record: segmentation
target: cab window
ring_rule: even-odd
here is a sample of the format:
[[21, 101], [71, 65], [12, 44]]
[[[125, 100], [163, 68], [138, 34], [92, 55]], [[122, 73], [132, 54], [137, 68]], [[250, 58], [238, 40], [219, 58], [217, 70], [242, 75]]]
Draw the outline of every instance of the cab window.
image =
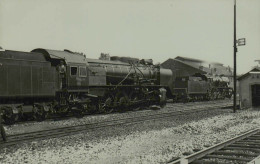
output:
[[70, 72], [71, 76], [73, 76], [77, 75], [78, 67], [73, 66], [71, 67], [70, 68]]
[[79, 76], [82, 77], [86, 77], [87, 75], [86, 67], [79, 67]]

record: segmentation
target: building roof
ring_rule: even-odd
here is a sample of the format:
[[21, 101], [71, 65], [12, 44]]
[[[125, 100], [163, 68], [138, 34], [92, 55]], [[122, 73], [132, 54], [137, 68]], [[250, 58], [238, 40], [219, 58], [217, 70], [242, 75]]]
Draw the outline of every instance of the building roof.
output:
[[215, 66], [219, 65], [217, 66], [223, 66], [223, 64], [218, 62], [210, 62], [198, 59], [186, 57], [178, 56], [174, 59], [176, 59], [184, 61], [189, 61], [201, 63], [208, 63], [212, 65], [217, 65]]
[[202, 60], [191, 58], [179, 56], [178, 55], [175, 59], [183, 61], [187, 61], [198, 62], [205, 62]]
[[248, 75], [253, 74], [260, 74], [260, 68], [253, 68], [252, 70], [239, 77], [238, 80], [241, 80], [248, 76]]
[[198, 59], [191, 58], [179, 56], [178, 55], [175, 59], [179, 60], [193, 67], [204, 71], [208, 73], [211, 73], [220, 75], [231, 76], [232, 74], [231, 68], [230, 67], [226, 67], [222, 64], [217, 62], [209, 62]]
[[178, 62], [188, 67], [198, 71], [198, 72], [202, 74], [206, 74], [207, 72], [196, 67], [187, 63], [182, 61], [175, 58], [176, 59], [169, 58], [169, 59], [162, 63], [161, 65], [165, 65], [163, 64], [167, 61], [171, 61], [170, 60]]

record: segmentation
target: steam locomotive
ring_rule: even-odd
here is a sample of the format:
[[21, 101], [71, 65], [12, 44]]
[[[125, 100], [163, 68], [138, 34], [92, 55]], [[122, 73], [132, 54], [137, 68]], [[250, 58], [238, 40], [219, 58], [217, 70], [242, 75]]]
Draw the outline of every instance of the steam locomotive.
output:
[[5, 123], [9, 124], [14, 123], [17, 119], [30, 117], [40, 121], [45, 119], [48, 114], [54, 114], [65, 115], [69, 113], [73, 113], [79, 116], [85, 113], [100, 112], [110, 112], [113, 110], [122, 110], [126, 108], [131, 108], [142, 105], [146, 106], [151, 105], [159, 105], [164, 106], [166, 102], [166, 88], [172, 77], [171, 70], [163, 69], [145, 60], [124, 62], [89, 59], [84, 55], [67, 50], [61, 51], [42, 49], [35, 49], [31, 52], [22, 52], [6, 50], [0, 52], [0, 107]]
[[[176, 77], [170, 69], [163, 69], [158, 65], [154, 65], [151, 60], [141, 60], [133, 58], [121, 57], [112, 57], [108, 60], [89, 59], [83, 54], [74, 52], [67, 50], [61, 51], [45, 49], [35, 49], [30, 52], [11, 51], [11, 50], [0, 51], [0, 111], [6, 124], [11, 124], [20, 119], [32, 118], [39, 121], [43, 120], [49, 115], [65, 115], [72, 113], [78, 116], [88, 113], [109, 113], [114, 110], [119, 111], [135, 108], [139, 106], [144, 106], [157, 105], [164, 106], [168, 97], [176, 101], [181, 100], [202, 100], [209, 99], [212, 91], [212, 83], [205, 77], [201, 75], [194, 75], [194, 77]], [[217, 88], [214, 92], [219, 90]]]
[[166, 96], [173, 98], [173, 102], [183, 102], [196, 101], [213, 100], [229, 98], [231, 98], [233, 91], [232, 87], [228, 87], [228, 82], [220, 79], [216, 80], [213, 80], [213, 78], [207, 76], [199, 73], [195, 73], [194, 75], [190, 76], [178, 76], [173, 80], [173, 84], [172, 91], [167, 93], [171, 93]]

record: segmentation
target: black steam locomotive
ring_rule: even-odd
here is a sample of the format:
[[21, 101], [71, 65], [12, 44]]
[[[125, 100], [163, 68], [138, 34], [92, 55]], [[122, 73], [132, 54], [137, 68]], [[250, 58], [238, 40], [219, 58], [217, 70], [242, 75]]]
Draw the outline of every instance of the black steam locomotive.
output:
[[171, 71], [157, 66], [146, 60], [123, 62], [118, 60], [114, 61], [89, 59], [84, 55], [67, 50], [61, 51], [42, 49], [36, 49], [31, 52], [5, 51], [0, 51], [0, 107], [5, 123], [13, 123], [19, 118], [31, 117], [37, 120], [44, 120], [47, 114], [56, 114], [65, 115], [69, 113], [73, 113], [77, 115], [81, 115], [85, 113], [100, 112], [110, 112], [113, 110], [121, 110], [142, 105], [146, 106], [155, 104], [163, 106], [166, 102], [166, 88], [171, 81], [172, 75]]
[[214, 80], [211, 78], [201, 74], [197, 73], [191, 76], [176, 76], [173, 81], [173, 85], [172, 90], [169, 95], [169, 91], [166, 97], [171, 97], [173, 100], [173, 102], [184, 102], [194, 101], [215, 100], [228, 98], [231, 98], [233, 92], [232, 88], [228, 87], [228, 82], [226, 81]]
[[232, 94], [226, 90], [228, 86], [216, 84], [203, 75], [196, 74], [189, 77], [180, 76], [176, 77], [170, 69], [163, 69], [158, 65], [154, 65], [151, 60], [122, 57], [112, 57], [108, 60], [89, 59], [83, 54], [74, 52], [67, 50], [62, 51], [43, 49], [35, 49], [31, 52], [23, 52], [6, 50], [0, 52], [0, 111], [6, 124], [10, 124], [19, 119], [33, 118], [40, 121], [45, 119], [48, 114], [53, 115], [66, 115], [70, 113], [80, 116], [86, 113], [108, 113], [114, 110], [118, 111], [135, 108], [141, 106], [159, 105], [164, 106], [168, 97], [176, 101], [191, 101], [215, 99], [214, 95], [222, 95], [222, 97], [227, 97]]

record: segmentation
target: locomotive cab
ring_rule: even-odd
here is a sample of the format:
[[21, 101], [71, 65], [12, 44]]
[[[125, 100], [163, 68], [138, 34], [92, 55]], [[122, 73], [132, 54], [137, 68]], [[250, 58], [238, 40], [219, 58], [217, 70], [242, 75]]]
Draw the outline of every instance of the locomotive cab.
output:
[[66, 79], [67, 85], [67, 89], [70, 90], [70, 89], [73, 90], [73, 89], [76, 90], [80, 87], [80, 89], [86, 89], [88, 85], [87, 67], [86, 64], [70, 63], [68, 63], [67, 66], [67, 71], [66, 75], [67, 75]]
[[83, 89], [87, 89], [88, 83], [88, 66], [89, 66], [87, 61], [85, 55], [77, 53], [72, 52], [68, 50], [61, 51], [44, 49], [36, 49], [31, 52], [39, 52], [43, 54], [48, 61], [50, 61], [52, 66], [56, 67], [57, 71], [59, 74], [59, 88], [60, 90], [64, 89], [71, 90]]

